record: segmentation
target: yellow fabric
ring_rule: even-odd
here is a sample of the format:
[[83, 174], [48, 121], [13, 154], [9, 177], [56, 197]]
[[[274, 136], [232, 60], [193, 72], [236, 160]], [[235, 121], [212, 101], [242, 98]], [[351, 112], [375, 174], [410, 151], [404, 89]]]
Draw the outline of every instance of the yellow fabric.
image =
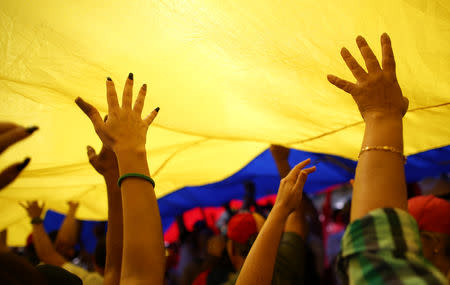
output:
[[149, 133], [149, 161], [157, 186], [157, 196], [161, 197], [186, 185], [199, 185], [221, 180], [243, 167], [271, 143], [279, 143], [303, 150], [328, 153], [356, 159], [362, 136], [363, 124], [352, 98], [327, 82], [325, 74], [330, 73], [350, 79], [351, 75], [339, 55], [340, 48], [345, 45], [357, 58], [362, 59], [353, 40], [359, 34], [364, 35], [376, 54], [380, 55], [379, 35], [386, 31], [391, 35], [398, 68], [398, 77], [405, 95], [410, 99], [410, 109], [405, 122], [405, 151], [407, 155], [449, 144], [450, 36], [450, 2], [446, 0], [389, 0], [369, 1], [333, 0], [177, 1], [80, 0], [71, 2], [54, 0], [2, 0], [0, 4], [0, 120], [40, 126], [40, 130], [29, 139], [13, 147], [0, 157], [1, 168], [28, 155], [32, 157], [31, 163], [18, 180], [0, 193], [0, 228], [9, 227], [9, 245], [21, 245], [30, 229], [24, 210], [17, 205], [18, 201], [33, 199], [45, 200], [47, 207], [62, 212], [68, 210], [65, 201], [72, 199], [81, 201], [78, 219], [106, 219], [106, 198], [102, 178], [88, 165], [85, 146], [90, 143], [99, 151], [100, 143], [89, 121], [73, 102], [80, 95], [106, 113], [105, 78], [111, 75], [120, 93], [128, 72], [134, 72], [136, 88], [147, 82], [149, 89], [145, 113], [160, 105], [161, 111]]

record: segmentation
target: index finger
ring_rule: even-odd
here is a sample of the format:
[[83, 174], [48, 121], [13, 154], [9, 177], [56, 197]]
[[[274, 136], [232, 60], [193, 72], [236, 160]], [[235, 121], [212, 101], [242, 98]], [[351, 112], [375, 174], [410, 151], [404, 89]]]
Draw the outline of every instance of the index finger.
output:
[[20, 141], [29, 136], [36, 130], [37, 130], [37, 127], [27, 129], [23, 127], [17, 126], [17, 127], [6, 132], [1, 134], [0, 137], [0, 153], [1, 153], [9, 147], [14, 144]]
[[381, 68], [377, 59], [371, 48], [369, 46], [365, 39], [361, 36], [358, 36], [356, 40], [358, 46], [365, 61], [368, 72], [374, 72], [381, 71]]
[[298, 175], [303, 168], [311, 162], [310, 158], [307, 159], [297, 164], [289, 173], [285, 178], [292, 179], [296, 180]]

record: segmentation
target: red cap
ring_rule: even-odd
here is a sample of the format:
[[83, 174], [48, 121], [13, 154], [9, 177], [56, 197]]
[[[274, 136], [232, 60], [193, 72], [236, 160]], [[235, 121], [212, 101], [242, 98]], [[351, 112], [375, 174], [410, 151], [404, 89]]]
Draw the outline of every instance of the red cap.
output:
[[431, 232], [442, 233], [450, 235], [450, 203], [445, 200], [436, 197], [432, 195], [428, 195], [424, 196], [419, 196], [409, 199], [408, 204], [408, 210], [411, 215], [415, 218], [421, 231], [426, 231]]
[[229, 239], [239, 243], [246, 243], [250, 238], [252, 236], [258, 232], [256, 222], [252, 214], [250, 213], [240, 213], [233, 216], [229, 221], [228, 226], [227, 235]]

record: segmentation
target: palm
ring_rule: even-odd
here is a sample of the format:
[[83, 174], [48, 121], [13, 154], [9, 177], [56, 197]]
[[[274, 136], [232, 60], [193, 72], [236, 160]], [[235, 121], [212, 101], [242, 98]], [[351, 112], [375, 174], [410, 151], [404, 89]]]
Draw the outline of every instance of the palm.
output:
[[107, 89], [108, 113], [108, 118], [105, 123], [101, 118], [97, 109], [79, 97], [75, 101], [76, 103], [89, 118], [93, 124], [96, 131], [105, 146], [117, 153], [120, 151], [145, 151], [146, 134], [149, 126], [157, 115], [159, 108], [154, 109], [145, 119], [140, 118], [144, 104], [147, 88], [145, 84], [141, 87], [133, 108], [132, 107], [132, 96], [133, 78], [131, 73], [126, 82], [122, 99], [122, 106], [119, 106], [118, 100], [114, 84], [109, 77], [106, 83]]
[[118, 172], [118, 166], [116, 156], [114, 152], [110, 149], [104, 146], [102, 148], [99, 154], [97, 155], [92, 147], [88, 146], [88, 153], [89, 161], [96, 171], [101, 174], [104, 175], [108, 173]]

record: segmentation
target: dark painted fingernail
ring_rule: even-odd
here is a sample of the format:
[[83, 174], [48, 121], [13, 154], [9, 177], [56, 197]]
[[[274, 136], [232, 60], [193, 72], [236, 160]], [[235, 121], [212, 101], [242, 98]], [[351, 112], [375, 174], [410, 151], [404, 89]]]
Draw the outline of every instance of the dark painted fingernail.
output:
[[129, 73], [128, 78], [131, 80], [133, 80], [133, 73]]
[[145, 91], [147, 89], [147, 85], [145, 84], [144, 83], [142, 87]]
[[155, 108], [156, 111], [159, 112], [160, 108], [161, 107], [159, 107]]
[[17, 166], [17, 169], [20, 171], [24, 169], [29, 163], [31, 159], [28, 156], [22, 163]]
[[109, 77], [107, 77], [108, 82], [109, 81], [111, 81], [113, 80]]
[[26, 133], [27, 131], [30, 135], [31, 134], [40, 128], [36, 126], [31, 126], [33, 127], [29, 127], [26, 129]]

